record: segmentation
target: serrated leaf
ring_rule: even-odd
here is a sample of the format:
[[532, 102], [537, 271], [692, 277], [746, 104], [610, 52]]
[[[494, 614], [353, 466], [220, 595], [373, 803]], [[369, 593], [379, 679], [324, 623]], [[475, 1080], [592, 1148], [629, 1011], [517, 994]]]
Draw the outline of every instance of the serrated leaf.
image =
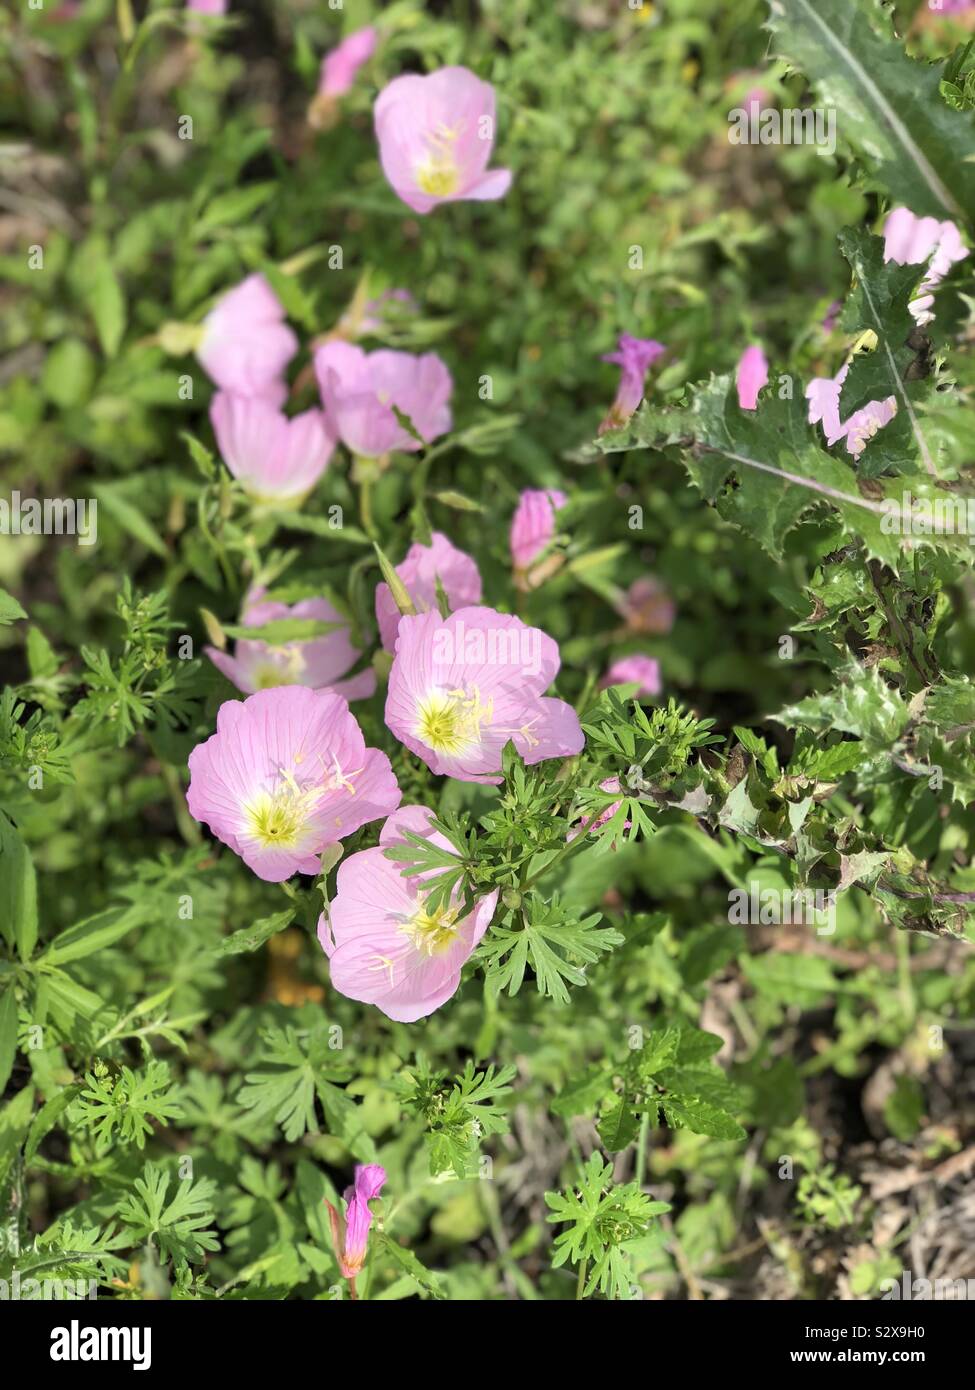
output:
[[975, 220], [975, 129], [970, 113], [955, 112], [942, 99], [939, 88], [944, 68], [910, 58], [892, 33], [890, 13], [862, 0], [769, 0], [769, 21], [775, 53], [801, 70], [815, 89], [820, 104], [839, 112], [838, 128], [841, 138], [855, 150], [893, 201], [903, 204], [919, 215]]

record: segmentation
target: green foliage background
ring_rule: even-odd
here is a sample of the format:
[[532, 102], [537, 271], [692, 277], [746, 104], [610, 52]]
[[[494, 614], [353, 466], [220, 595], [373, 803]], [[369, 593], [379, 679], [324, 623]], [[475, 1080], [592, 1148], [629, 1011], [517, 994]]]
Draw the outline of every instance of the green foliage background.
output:
[[[910, 547], [879, 525], [882, 500], [972, 492], [972, 268], [966, 260], [938, 295], [937, 320], [919, 346], [907, 306], [920, 275], [884, 264], [876, 235], [891, 204], [973, 226], [973, 70], [960, 26], [900, 5], [897, 19], [873, 0], [774, 0], [705, 0], [629, 8], [612, 0], [356, 3], [233, 3], [228, 22], [193, 23], [179, 6], [86, 0], [74, 18], [18, 7], [0, 16], [7, 186], [1, 223], [0, 436], [7, 495], [97, 498], [99, 542], [0, 536], [0, 790], [0, 1277], [97, 1278], [103, 1297], [341, 1298], [323, 1198], [336, 1202], [356, 1162], [380, 1161], [389, 1171], [362, 1291], [368, 1298], [866, 1297], [902, 1265], [913, 1213], [894, 1225], [861, 1173], [866, 1160], [933, 1173], [973, 1141], [962, 1100], [972, 1017], [974, 629], [968, 537], [936, 536]], [[382, 693], [357, 711], [369, 742], [389, 750], [405, 797], [436, 809], [460, 851], [451, 883], [503, 890], [502, 907], [458, 996], [423, 1024], [398, 1025], [333, 993], [313, 928], [335, 878], [265, 885], [187, 816], [185, 761], [231, 690], [198, 652], [215, 624], [235, 624], [245, 588], [261, 580], [283, 598], [329, 592], [373, 648], [374, 537], [394, 562], [433, 526], [477, 558], [488, 602], [543, 627], [561, 643], [559, 690], [582, 714], [588, 750], [572, 768], [508, 766], [501, 791], [434, 779], [382, 726]], [[421, 310], [392, 324], [385, 344], [442, 353], [455, 376], [454, 435], [363, 488], [338, 458], [300, 513], [255, 515], [212, 451], [206, 378], [166, 325], [195, 322], [250, 270], [268, 274], [306, 345], [293, 370], [295, 404], [313, 404], [306, 342], [334, 327], [358, 288], [409, 287]], [[498, 90], [497, 162], [516, 174], [506, 199], [412, 216], [382, 179], [369, 117], [376, 90], [402, 70], [469, 65]], [[834, 105], [841, 139], [836, 159], [807, 147], [730, 145], [727, 114], [759, 80], [783, 106]], [[835, 372], [857, 340], [842, 413], [893, 392], [901, 408], [855, 463], [806, 424], [803, 382]], [[512, 587], [506, 533], [520, 489], [563, 486], [559, 572], [529, 596]], [[625, 429], [593, 442], [617, 380], [601, 359], [626, 331], [669, 345], [650, 399]], [[729, 921], [730, 889], [840, 889], [834, 935]], [[322, 53], [370, 19], [383, 25], [382, 47], [323, 134], [305, 123]], [[656, 709], [596, 691], [609, 660], [637, 648], [660, 659], [666, 693]], [[678, 605], [671, 632], [637, 639], [617, 614], [621, 590], [652, 572]], [[773, 361], [772, 385], [753, 416], [738, 411], [731, 374], [743, 347], [760, 338]], [[600, 833], [563, 850], [570, 817], [589, 819], [611, 801], [597, 785], [622, 777], [625, 804]], [[377, 841], [371, 825], [345, 851]]]

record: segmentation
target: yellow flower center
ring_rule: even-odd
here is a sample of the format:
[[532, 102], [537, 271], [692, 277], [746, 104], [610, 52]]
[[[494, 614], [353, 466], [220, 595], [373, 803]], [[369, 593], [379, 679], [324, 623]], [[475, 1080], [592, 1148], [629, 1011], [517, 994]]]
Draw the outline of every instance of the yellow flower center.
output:
[[476, 687], [473, 695], [468, 695], [466, 691], [436, 689], [430, 692], [418, 703], [415, 733], [420, 740], [434, 751], [451, 756], [459, 755], [480, 743], [482, 723], [490, 723], [492, 716], [491, 701], [483, 707]]
[[418, 167], [415, 175], [418, 188], [429, 196], [438, 197], [446, 197], [456, 192], [460, 183], [460, 175], [455, 161], [448, 155], [432, 156], [428, 161]]
[[268, 648], [268, 654], [270, 659], [255, 668], [252, 677], [256, 690], [292, 684], [300, 684], [305, 668], [305, 661], [299, 644], [289, 646]]
[[[283, 769], [279, 772], [277, 784], [269, 791], [261, 791], [245, 808], [251, 837], [263, 848], [298, 848], [310, 818], [324, 795], [341, 788], [354, 796], [355, 790], [352, 780], [359, 772], [343, 773], [336, 758], [333, 769], [329, 772], [320, 756], [322, 779], [301, 785], [297, 781], [293, 771]], [[302, 754], [295, 754], [295, 764], [304, 760]]]
[[402, 930], [417, 951], [428, 957], [440, 954], [448, 949], [459, 935], [456, 926], [457, 910], [453, 908], [442, 908], [431, 914], [421, 906], [407, 922], [403, 924]]

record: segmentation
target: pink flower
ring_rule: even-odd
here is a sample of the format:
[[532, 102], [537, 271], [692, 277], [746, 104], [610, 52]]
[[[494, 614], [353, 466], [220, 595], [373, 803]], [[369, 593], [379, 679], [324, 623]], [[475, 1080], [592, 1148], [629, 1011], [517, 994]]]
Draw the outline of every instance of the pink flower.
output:
[[742, 410], [756, 410], [759, 393], [769, 381], [769, 362], [760, 346], [752, 345], [745, 349], [738, 363], [736, 374], [736, 381], [739, 405]]
[[836, 299], [831, 302], [823, 319], [821, 326], [826, 333], [831, 333], [837, 322], [843, 307], [843, 300]]
[[386, 754], [366, 746], [358, 724], [341, 695], [294, 685], [261, 690], [242, 701], [227, 701], [218, 709], [216, 733], [190, 753], [191, 780], [186, 799], [191, 814], [241, 857], [259, 878], [281, 882], [296, 872], [317, 874], [321, 851], [369, 822], [391, 813], [400, 802], [400, 791]]
[[346, 1189], [343, 1195], [347, 1207], [344, 1219], [331, 1203], [325, 1199], [329, 1212], [333, 1244], [342, 1276], [354, 1283], [364, 1264], [372, 1218], [368, 1203], [378, 1197], [387, 1179], [386, 1170], [380, 1165], [357, 1165], [354, 1171], [354, 1185]]
[[284, 321], [286, 312], [263, 275], [253, 274], [220, 299], [203, 321], [203, 334], [197, 350], [199, 360], [214, 382], [224, 390], [247, 396], [267, 396], [279, 405], [283, 404], [288, 389], [282, 378], [287, 365], [298, 350], [298, 339]]
[[304, 498], [325, 471], [335, 446], [335, 440], [327, 431], [325, 418], [320, 410], [311, 409], [290, 419], [266, 399], [218, 392], [211, 403], [210, 416], [221, 456], [230, 471], [255, 499], [295, 504]]
[[527, 764], [579, 754], [585, 741], [573, 707], [560, 700], [542, 697], [558, 672], [560, 662], [557, 644], [539, 629], [527, 627], [520, 620], [485, 607], [467, 607], [442, 619], [437, 611], [400, 619], [384, 717], [391, 731], [435, 772], [466, 781], [499, 781], [503, 746], [511, 739]]
[[599, 427], [600, 434], [624, 425], [639, 405], [644, 395], [645, 377], [651, 365], [668, 349], [656, 340], [639, 339], [623, 333], [619, 338], [617, 352], [603, 355], [601, 360], [619, 365], [621, 369], [621, 379], [615, 400], [609, 412]]
[[426, 76], [406, 75], [395, 79], [382, 90], [374, 107], [374, 120], [383, 171], [395, 192], [415, 213], [426, 214], [439, 204], [461, 200], [495, 200], [507, 193], [512, 177], [509, 169], [486, 170], [494, 142], [495, 100], [494, 88], [463, 67], [444, 67]]
[[412, 453], [422, 447], [399, 423], [391, 407], [395, 406], [410, 419], [417, 432], [427, 443], [450, 430], [452, 422], [449, 400], [453, 385], [449, 370], [436, 353], [417, 355], [384, 349], [369, 353], [344, 341], [331, 341], [316, 349], [313, 362], [330, 425], [352, 453], [372, 458], [396, 449]]
[[540, 490], [530, 489], [522, 492], [512, 520], [510, 531], [510, 548], [515, 571], [524, 574], [532, 564], [548, 547], [556, 534], [556, 512], [566, 505], [567, 497], [562, 491], [554, 489]]
[[975, 10], [975, 0], [928, 0], [928, 8], [942, 15], [953, 15], [968, 14]]
[[892, 210], [884, 224], [885, 262], [894, 261], [900, 265], [929, 264], [928, 272], [920, 286], [921, 295], [913, 300], [910, 306], [912, 315], [920, 325], [931, 322], [935, 316], [932, 310], [934, 296], [929, 293], [944, 277], [954, 264], [966, 258], [970, 252], [962, 244], [960, 232], [956, 224], [948, 220], [941, 222], [932, 217], [919, 218], [904, 206]]
[[640, 654], [633, 654], [615, 660], [600, 683], [602, 688], [617, 685], [637, 683], [639, 688], [636, 693], [637, 698], [655, 696], [661, 692], [662, 686], [659, 664], [656, 659]]
[[349, 634], [349, 622], [324, 598], [303, 599], [291, 607], [283, 603], [264, 601], [264, 589], [254, 589], [248, 596], [241, 618], [242, 626], [261, 627], [271, 622], [293, 619], [311, 619], [336, 625], [335, 630], [317, 638], [274, 645], [255, 639], [239, 639], [233, 655], [208, 646], [204, 650], [215, 666], [245, 694], [282, 685], [300, 685], [315, 689], [328, 689], [350, 701], [370, 697], [375, 691], [375, 674], [370, 668], [347, 680], [341, 679], [362, 654], [352, 645]]
[[228, 0], [187, 0], [187, 8], [200, 13], [219, 15], [225, 14], [228, 6]]
[[653, 576], [647, 575], [639, 578], [632, 583], [619, 604], [619, 610], [631, 631], [650, 634], [666, 634], [671, 630], [676, 616], [676, 606], [663, 584]]
[[327, 97], [340, 97], [350, 90], [361, 66], [371, 58], [376, 48], [378, 33], [374, 26], [367, 26], [350, 34], [334, 49], [328, 53], [322, 61], [318, 91], [320, 95]]
[[336, 894], [328, 912], [319, 919], [318, 938], [329, 959], [332, 987], [348, 998], [376, 1005], [387, 1017], [400, 1022], [413, 1022], [434, 1012], [458, 990], [462, 968], [492, 920], [498, 896], [496, 891], [478, 900], [472, 911], [463, 916], [463, 896], [457, 891], [446, 906], [428, 913], [423, 900], [425, 874], [404, 876], [403, 866], [385, 857], [386, 847], [409, 844], [403, 831], [414, 833], [447, 853], [455, 853], [449, 841], [431, 827], [432, 812], [421, 806], [407, 806], [392, 814], [380, 831], [380, 847], [353, 854], [339, 866]]
[[844, 422], [840, 418], [840, 398], [843, 385], [851, 365], [847, 362], [834, 378], [813, 378], [804, 393], [809, 402], [808, 419], [811, 424], [821, 423], [829, 446], [844, 438], [848, 453], [858, 458], [869, 440], [895, 416], [897, 407], [896, 398], [891, 396], [882, 401], [869, 403], [857, 411]]
[[[481, 579], [475, 560], [457, 548], [441, 533], [434, 532], [429, 546], [414, 542], [396, 572], [405, 585], [418, 612], [438, 611], [437, 586], [439, 581], [451, 609], [479, 604], [482, 593]], [[394, 650], [401, 615], [388, 585], [383, 581], [377, 585], [375, 596], [375, 610], [383, 647], [388, 651]]]

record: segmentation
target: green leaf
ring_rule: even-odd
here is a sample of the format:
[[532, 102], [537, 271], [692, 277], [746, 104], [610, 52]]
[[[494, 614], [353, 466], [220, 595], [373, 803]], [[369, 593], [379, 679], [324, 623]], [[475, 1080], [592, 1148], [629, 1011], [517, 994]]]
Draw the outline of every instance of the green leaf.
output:
[[217, 195], [208, 205], [197, 221], [193, 231], [194, 238], [202, 239], [218, 228], [237, 224], [251, 218], [256, 212], [274, 197], [278, 185], [273, 180], [262, 183], [242, 185]]
[[783, 710], [773, 717], [787, 726], [805, 728], [819, 735], [837, 729], [860, 739], [866, 751], [888, 752], [907, 727], [910, 711], [898, 691], [883, 680], [877, 667], [864, 668], [854, 661], [837, 673], [837, 685], [822, 694], [811, 696]]
[[46, 1135], [53, 1129], [63, 1114], [83, 1089], [83, 1083], [76, 1082], [62, 1088], [58, 1093], [45, 1103], [34, 1118], [29, 1131], [24, 1150], [24, 1162], [29, 1163]]
[[11, 1074], [16, 1053], [18, 1022], [18, 1008], [12, 984], [8, 983], [7, 987], [0, 996], [0, 1095], [3, 1091]]
[[86, 957], [115, 943], [146, 919], [147, 913], [143, 906], [137, 904], [126, 907], [107, 909], [70, 927], [58, 935], [38, 959], [38, 964], [48, 967], [57, 966]]
[[9, 946], [15, 946], [22, 962], [29, 960], [36, 944], [38, 932], [38, 918], [36, 876], [30, 852], [16, 828], [0, 812], [0, 929]]
[[668, 1124], [671, 1128], [686, 1128], [695, 1133], [726, 1140], [741, 1140], [747, 1138], [747, 1132], [730, 1114], [710, 1102], [698, 1098], [683, 1096], [679, 1097], [669, 1096], [661, 1099], [660, 1104]]
[[165, 544], [139, 508], [124, 495], [121, 484], [102, 482], [91, 484], [91, 490], [99, 503], [120, 526], [131, 536], [161, 558], [167, 558], [168, 552]]
[[645, 402], [624, 428], [602, 435], [596, 445], [605, 452], [680, 443], [689, 477], [721, 516], [753, 536], [776, 560], [782, 558], [788, 533], [815, 508], [836, 511], [846, 534], [862, 539], [869, 554], [898, 569], [902, 541], [892, 530], [889, 517], [902, 488], [891, 480], [871, 484], [877, 495], [863, 495], [852, 463], [827, 453], [815, 428], [807, 422], [807, 404], [801, 392], [794, 391], [790, 400], [767, 390], [754, 411], [740, 410], [733, 377], [724, 375], [692, 389], [687, 408], [655, 409]]
[[115, 356], [121, 343], [126, 324], [126, 306], [122, 288], [113, 268], [107, 243], [101, 238], [95, 238], [81, 251], [82, 263], [79, 272], [84, 300], [92, 317], [103, 352], [109, 357]]
[[26, 619], [28, 615], [18, 601], [5, 590], [0, 589], [0, 626], [11, 625], [15, 620]]
[[815, 89], [820, 104], [837, 112], [839, 136], [850, 144], [894, 202], [908, 206], [916, 215], [975, 220], [975, 130], [970, 113], [958, 113], [947, 106], [938, 90], [944, 68], [909, 58], [891, 32], [891, 14], [859, 0], [769, 0], [769, 21], [775, 53], [801, 70]]
[[624, 1095], [618, 1100], [609, 1113], [601, 1118], [597, 1124], [596, 1128], [604, 1147], [610, 1152], [618, 1152], [624, 1149], [636, 1139], [639, 1131], [639, 1121], [632, 1105]]
[[284, 930], [293, 921], [295, 914], [295, 909], [287, 909], [259, 920], [249, 927], [240, 929], [222, 940], [215, 953], [220, 956], [237, 955], [255, 951], [273, 936]]
[[745, 976], [760, 993], [781, 1003], [798, 1005], [803, 1008], [812, 1008], [822, 1003], [824, 998], [836, 990], [837, 980], [828, 962], [820, 957], [780, 954], [771, 951], [759, 956], [743, 956], [741, 963]]

